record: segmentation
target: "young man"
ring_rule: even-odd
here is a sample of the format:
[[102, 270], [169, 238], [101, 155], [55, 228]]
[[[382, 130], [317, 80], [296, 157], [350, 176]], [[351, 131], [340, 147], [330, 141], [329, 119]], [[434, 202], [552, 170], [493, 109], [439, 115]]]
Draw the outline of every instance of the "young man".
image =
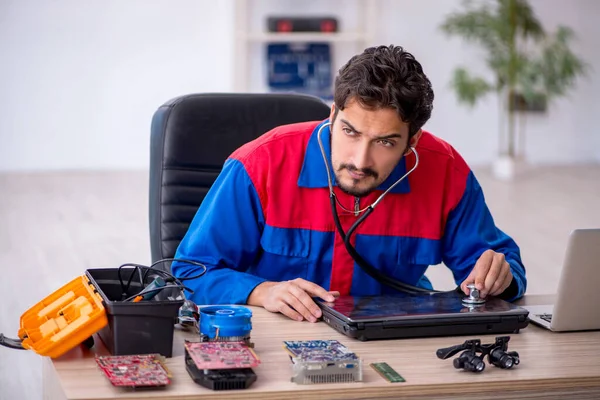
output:
[[[189, 297], [198, 304], [242, 304], [257, 305], [297, 320], [315, 321], [322, 314], [311, 297], [317, 296], [331, 302], [337, 294], [371, 295], [393, 293], [392, 289], [371, 277], [353, 260], [336, 228], [329, 198], [328, 172], [333, 185], [340, 223], [345, 233], [382, 193], [391, 189], [349, 238], [357, 253], [383, 274], [410, 285], [432, 288], [424, 274], [428, 266], [442, 262], [451, 269], [456, 283], [468, 294], [467, 284], [474, 283], [483, 296], [500, 296], [510, 301], [524, 295], [527, 280], [518, 247], [512, 239], [496, 227], [485, 202], [481, 187], [463, 159], [448, 143], [421, 129], [431, 115], [434, 94], [430, 82], [413, 56], [398, 46], [368, 48], [353, 58], [340, 70], [335, 82], [334, 102], [329, 120], [288, 125], [276, 128], [235, 151], [225, 163], [222, 172], [205, 198], [176, 254], [176, 258], [194, 260], [205, 264], [208, 272], [202, 277], [187, 283], [195, 292]], [[199, 272], [198, 267], [176, 261], [171, 268], [177, 277], [193, 276]], [[408, 178], [397, 181], [409, 171]]]

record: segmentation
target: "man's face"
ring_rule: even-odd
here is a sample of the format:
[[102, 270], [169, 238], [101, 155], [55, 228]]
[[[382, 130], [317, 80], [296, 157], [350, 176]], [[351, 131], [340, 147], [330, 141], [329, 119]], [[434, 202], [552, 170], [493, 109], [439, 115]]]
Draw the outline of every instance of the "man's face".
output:
[[[350, 101], [344, 110], [339, 110], [331, 128], [331, 150], [332, 164], [338, 185], [344, 192], [357, 197], [364, 197], [386, 180], [401, 159], [407, 149], [409, 130], [408, 124], [402, 121], [395, 110], [390, 108], [371, 110], [365, 108], [355, 101]], [[335, 105], [329, 118], [333, 121], [335, 110]]]

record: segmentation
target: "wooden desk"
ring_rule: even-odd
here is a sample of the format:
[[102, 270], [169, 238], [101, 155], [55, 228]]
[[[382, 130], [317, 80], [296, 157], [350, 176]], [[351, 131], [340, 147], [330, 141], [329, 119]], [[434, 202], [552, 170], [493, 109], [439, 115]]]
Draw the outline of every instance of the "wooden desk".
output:
[[[600, 332], [552, 333], [531, 324], [520, 333], [511, 335], [509, 349], [518, 351], [521, 357], [521, 364], [513, 369], [504, 370], [488, 365], [483, 373], [477, 374], [453, 369], [452, 359], [440, 360], [434, 355], [437, 349], [462, 342], [468, 337], [434, 338], [363, 342], [352, 340], [338, 333], [323, 323], [294, 322], [278, 314], [271, 314], [263, 309], [251, 307], [254, 313], [252, 339], [262, 364], [254, 369], [259, 379], [247, 390], [213, 392], [196, 384], [190, 379], [184, 367], [182, 342], [188, 333], [176, 332], [173, 358], [168, 359], [167, 364], [173, 374], [173, 382], [167, 389], [131, 391], [114, 388], [97, 368], [93, 359], [95, 352], [105, 355], [106, 351], [98, 338], [94, 350], [74, 349], [57, 360], [44, 359], [44, 390], [46, 399], [140, 399], [145, 398], [180, 399], [209, 399], [216, 398], [271, 399], [288, 398], [301, 399], [408, 398], [428, 399], [543, 398], [600, 399]], [[282, 340], [306, 340], [310, 339], [338, 339], [363, 359], [363, 383], [300, 385], [290, 382], [291, 368], [289, 357], [282, 347]], [[388, 383], [370, 367], [368, 363], [386, 361], [406, 379], [405, 383]], [[531, 296], [525, 299], [527, 304], [543, 303], [548, 297]], [[494, 340], [495, 335], [478, 336], [485, 342]]]

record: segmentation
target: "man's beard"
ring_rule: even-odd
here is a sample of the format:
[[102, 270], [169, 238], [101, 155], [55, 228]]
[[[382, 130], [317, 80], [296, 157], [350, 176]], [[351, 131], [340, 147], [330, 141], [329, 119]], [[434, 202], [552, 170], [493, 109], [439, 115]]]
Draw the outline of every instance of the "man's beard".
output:
[[[345, 193], [355, 197], [363, 197], [371, 193], [378, 185], [378, 178], [379, 176], [377, 172], [369, 168], [359, 169], [353, 165], [349, 164], [341, 164], [337, 169], [336, 174], [335, 172], [337, 183], [338, 181], [338, 187]], [[340, 175], [344, 169], [354, 172], [360, 172], [364, 174], [365, 178], [370, 176], [374, 178], [374, 184], [366, 188], [360, 189], [353, 187], [348, 187], [341, 182]], [[354, 184], [358, 184], [361, 180], [349, 178], [352, 179]]]

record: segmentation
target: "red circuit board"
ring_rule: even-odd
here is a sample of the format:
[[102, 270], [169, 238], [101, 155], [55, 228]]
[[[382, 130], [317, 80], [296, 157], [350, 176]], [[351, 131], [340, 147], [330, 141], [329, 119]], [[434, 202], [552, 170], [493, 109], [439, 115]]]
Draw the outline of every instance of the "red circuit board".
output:
[[246, 343], [241, 342], [186, 342], [185, 346], [190, 356], [196, 365], [198, 369], [226, 369], [251, 368], [260, 364], [260, 361], [252, 349], [248, 347]]
[[162, 362], [162, 357], [158, 354], [150, 354], [148, 355], [108, 356], [96, 357], [96, 363], [105, 375], [114, 386], [127, 387], [156, 387], [170, 385], [170, 374]]

